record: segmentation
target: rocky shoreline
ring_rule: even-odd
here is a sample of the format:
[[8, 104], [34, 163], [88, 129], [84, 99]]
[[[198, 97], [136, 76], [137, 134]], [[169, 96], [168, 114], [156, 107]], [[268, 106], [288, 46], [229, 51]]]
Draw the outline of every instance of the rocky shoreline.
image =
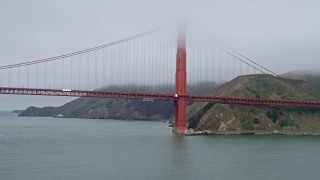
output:
[[237, 132], [233, 131], [227, 132], [205, 130], [201, 131], [197, 131], [191, 130], [190, 129], [185, 131], [185, 135], [189, 136], [208, 135], [264, 135], [283, 136], [320, 136], [320, 133], [315, 133], [297, 132], [283, 132], [275, 131], [271, 132], [263, 131], [247, 131]]

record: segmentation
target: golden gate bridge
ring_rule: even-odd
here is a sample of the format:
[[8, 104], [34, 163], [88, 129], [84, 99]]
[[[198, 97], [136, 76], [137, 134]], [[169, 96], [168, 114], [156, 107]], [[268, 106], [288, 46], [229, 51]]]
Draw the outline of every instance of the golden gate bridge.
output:
[[[9, 65], [0, 66], [0, 94], [55, 96], [63, 96], [134, 99], [148, 100], [173, 101], [175, 110], [174, 127], [175, 132], [184, 133], [187, 125], [186, 121], [187, 101], [196, 101], [231, 104], [286, 106], [295, 106], [319, 108], [320, 102], [313, 99], [292, 99], [288, 96], [276, 97], [258, 97], [259, 92], [265, 91], [285, 93], [285, 88], [280, 84], [286, 82], [286, 80], [270, 70], [255, 62], [220, 42], [208, 37], [185, 30], [184, 26], [171, 25], [167, 25], [131, 37], [92, 48], [48, 58]], [[212, 89], [237, 77], [246, 75], [254, 79], [250, 87], [252, 94], [245, 98], [241, 96], [198, 95], [187, 85], [192, 84], [202, 88]], [[141, 87], [154, 87], [141, 93]], [[280, 82], [276, 84], [271, 82], [271, 78], [275, 78]], [[115, 87], [116, 91], [105, 90], [107, 87]]]

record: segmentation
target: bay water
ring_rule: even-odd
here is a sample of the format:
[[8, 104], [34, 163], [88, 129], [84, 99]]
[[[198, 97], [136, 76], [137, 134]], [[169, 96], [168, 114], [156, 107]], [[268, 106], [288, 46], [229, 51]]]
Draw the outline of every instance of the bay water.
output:
[[320, 137], [290, 136], [185, 136], [173, 134], [166, 123], [160, 122], [129, 120], [72, 119], [41, 117], [19, 117], [15, 114], [7, 112], [0, 112], [0, 180], [49, 180], [66, 179], [71, 180], [128, 179], [179, 179], [183, 180], [202, 179], [320, 179]]

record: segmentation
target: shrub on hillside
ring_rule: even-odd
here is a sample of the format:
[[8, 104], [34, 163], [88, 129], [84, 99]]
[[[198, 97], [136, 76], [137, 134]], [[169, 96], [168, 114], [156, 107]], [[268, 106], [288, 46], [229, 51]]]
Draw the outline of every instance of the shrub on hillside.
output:
[[271, 110], [273, 111], [267, 111], [267, 113], [266, 113], [269, 118], [270, 119], [271, 119], [273, 123], [276, 123], [279, 116], [279, 111], [275, 109]]
[[281, 127], [289, 126], [293, 126], [294, 125], [294, 121], [289, 117], [287, 117], [287, 118], [281, 121], [280, 126]]
[[256, 124], [259, 124], [260, 122], [259, 118], [256, 118], [252, 121]]
[[242, 123], [243, 128], [246, 130], [254, 130], [254, 128], [251, 122], [250, 121], [246, 121]]

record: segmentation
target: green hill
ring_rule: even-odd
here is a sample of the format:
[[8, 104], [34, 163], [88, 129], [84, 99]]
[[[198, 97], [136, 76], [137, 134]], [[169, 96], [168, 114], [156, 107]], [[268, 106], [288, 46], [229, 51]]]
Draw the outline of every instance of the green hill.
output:
[[[285, 131], [304, 132], [311, 133], [320, 132], [320, 110], [311, 108], [291, 107], [258, 106], [246, 105], [233, 105], [219, 104], [200, 102], [195, 102], [188, 106], [188, 111], [187, 115], [189, 123], [189, 128], [192, 128], [197, 131], [206, 130], [221, 132], [265, 131]], [[306, 100], [311, 101], [320, 100], [320, 96], [315, 89], [317, 89], [316, 84], [312, 81], [302, 80], [286, 79], [269, 75], [249, 75], [238, 77], [231, 81], [223, 85], [209, 94], [216, 96], [225, 96], [249, 98], [287, 99], [294, 100]]]

